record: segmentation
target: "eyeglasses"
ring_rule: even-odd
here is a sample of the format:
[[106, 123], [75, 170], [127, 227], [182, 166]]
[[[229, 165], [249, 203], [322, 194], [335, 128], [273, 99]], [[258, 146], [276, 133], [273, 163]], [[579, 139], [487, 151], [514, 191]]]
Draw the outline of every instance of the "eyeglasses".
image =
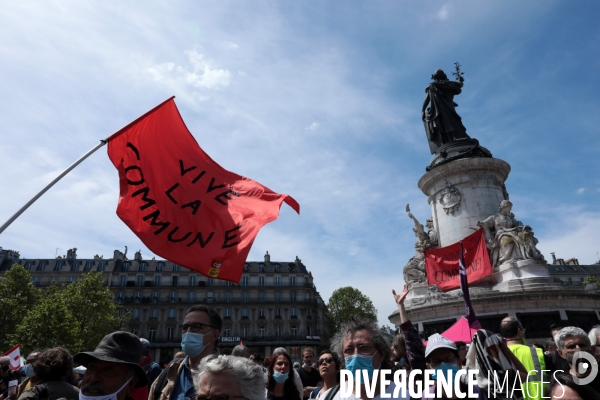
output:
[[190, 324], [186, 324], [180, 325], [181, 332], [184, 333], [188, 332], [190, 328], [192, 332], [197, 333], [201, 331], [206, 328], [214, 328], [210, 325], [209, 325], [201, 323], [194, 323]]
[[454, 364], [456, 361], [456, 357], [452, 356], [448, 356], [442, 360], [436, 359], [432, 359], [430, 360], [430, 364], [432, 367], [436, 367], [440, 365], [442, 363], [450, 364]]
[[318, 360], [318, 364], [319, 366], [326, 362], [328, 364], [330, 364], [335, 361], [334, 360], [333, 357], [325, 357], [327, 358], [320, 359]]
[[237, 396], [219, 395], [215, 395], [211, 397], [209, 397], [202, 395], [195, 395], [190, 398], [193, 400], [227, 400], [236, 398], [247, 399], [243, 396]]

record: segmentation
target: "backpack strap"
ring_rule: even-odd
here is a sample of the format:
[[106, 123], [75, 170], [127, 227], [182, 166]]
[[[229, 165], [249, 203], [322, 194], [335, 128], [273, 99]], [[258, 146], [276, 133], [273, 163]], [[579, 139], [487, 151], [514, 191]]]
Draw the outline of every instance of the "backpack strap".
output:
[[161, 374], [157, 377], [156, 382], [154, 389], [154, 400], [160, 400], [160, 396], [163, 390], [167, 383], [168, 379], [168, 373], [171, 368], [175, 365], [176, 370], [182, 362], [183, 362], [184, 358], [177, 358], [170, 362], [167, 367], [162, 370]]
[[339, 390], [340, 388], [339, 384], [338, 384], [331, 389], [328, 394], [324, 400], [332, 400], [335, 396]]

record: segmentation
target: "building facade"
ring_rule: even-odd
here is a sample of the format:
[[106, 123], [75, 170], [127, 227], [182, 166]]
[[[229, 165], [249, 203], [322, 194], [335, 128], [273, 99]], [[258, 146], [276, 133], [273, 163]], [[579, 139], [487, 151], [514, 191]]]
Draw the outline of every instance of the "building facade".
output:
[[171, 360], [176, 352], [180, 350], [181, 334], [179, 327], [182, 323], [187, 309], [193, 305], [202, 304], [212, 307], [221, 315], [223, 323], [219, 348], [222, 353], [227, 353], [241, 341], [253, 352], [268, 357], [276, 347], [286, 347], [293, 360], [300, 360], [302, 349], [310, 347], [317, 351], [329, 347], [329, 325], [325, 305], [314, 284], [312, 275], [298, 257], [294, 262], [272, 262], [268, 253], [261, 262], [246, 262], [241, 280], [239, 284], [208, 278], [186, 268], [165, 260], [143, 260], [139, 251], [132, 260], [116, 249], [111, 260], [96, 255], [93, 259], [77, 259], [76, 249], [70, 249], [66, 256], [52, 259], [22, 259], [15, 250], [0, 250], [0, 273], [8, 270], [13, 263], [18, 263], [29, 271], [35, 284], [40, 287], [48, 286], [52, 281], [62, 284], [68, 284], [78, 279], [83, 274], [93, 271], [102, 272], [105, 283], [114, 295], [114, 301], [122, 306], [119, 312], [129, 312], [130, 317], [127, 328], [138, 336], [147, 338], [152, 344], [154, 359], [163, 364]]

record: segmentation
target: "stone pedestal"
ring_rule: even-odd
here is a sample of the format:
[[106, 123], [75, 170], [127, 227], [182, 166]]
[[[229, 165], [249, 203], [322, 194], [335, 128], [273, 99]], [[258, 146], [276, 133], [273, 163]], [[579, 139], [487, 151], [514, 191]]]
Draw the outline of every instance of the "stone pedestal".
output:
[[537, 288], [542, 288], [547, 290], [558, 289], [563, 289], [562, 283], [551, 278], [546, 264], [537, 262], [533, 260], [519, 260], [521, 261], [509, 262], [500, 265], [497, 272], [493, 274], [494, 280], [497, 282], [492, 289], [502, 292], [510, 292], [522, 290], [527, 290]]
[[434, 168], [421, 177], [418, 183], [419, 188], [428, 196], [428, 201], [431, 207], [434, 224], [439, 236], [439, 246], [444, 247], [455, 243], [479, 229], [477, 222], [497, 213], [499, 202], [508, 198], [504, 183], [510, 171], [510, 165], [502, 160], [494, 158], [465, 158], [452, 161]]

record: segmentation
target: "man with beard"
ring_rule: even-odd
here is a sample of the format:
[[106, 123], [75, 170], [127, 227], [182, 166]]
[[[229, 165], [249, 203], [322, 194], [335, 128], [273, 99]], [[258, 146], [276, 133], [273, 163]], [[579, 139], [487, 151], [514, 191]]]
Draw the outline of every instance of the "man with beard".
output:
[[83, 352], [76, 354], [73, 360], [87, 368], [80, 385], [80, 400], [94, 400], [101, 398], [111, 400], [119, 400], [130, 399], [129, 395], [133, 389], [143, 387], [149, 383], [145, 372], [139, 363], [142, 357], [142, 346], [138, 337], [132, 333], [120, 331], [106, 335], [93, 352]]

